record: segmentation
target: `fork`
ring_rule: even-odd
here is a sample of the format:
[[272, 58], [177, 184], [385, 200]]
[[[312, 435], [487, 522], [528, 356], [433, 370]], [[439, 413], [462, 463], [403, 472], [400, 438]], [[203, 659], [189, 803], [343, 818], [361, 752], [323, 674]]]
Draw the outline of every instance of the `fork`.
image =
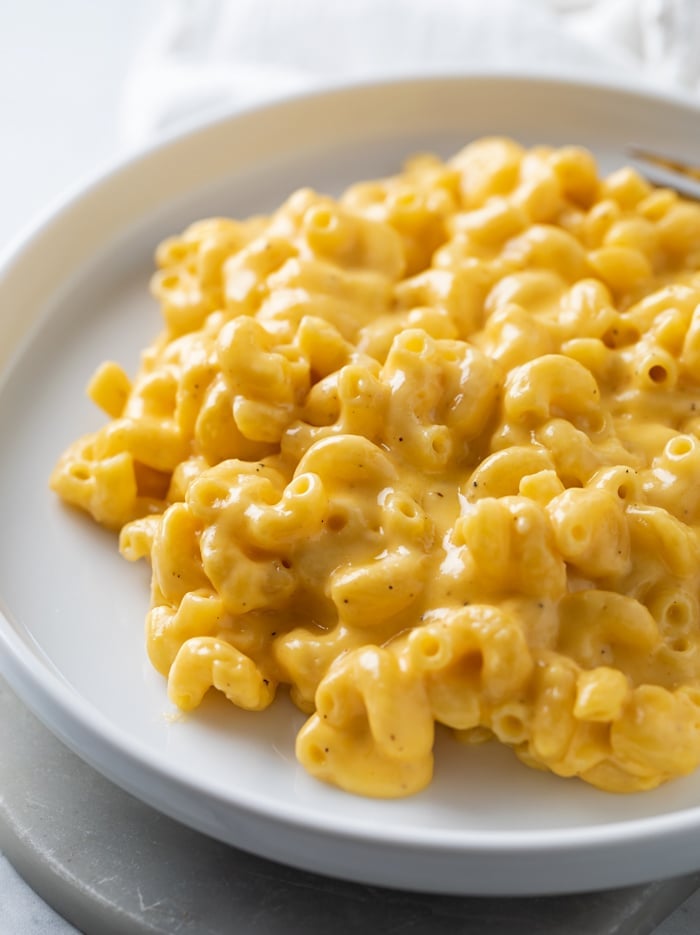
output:
[[648, 180], [655, 185], [673, 189], [686, 198], [700, 201], [700, 165], [693, 165], [682, 159], [671, 155], [653, 151], [645, 147], [630, 144], [625, 148], [633, 164]]

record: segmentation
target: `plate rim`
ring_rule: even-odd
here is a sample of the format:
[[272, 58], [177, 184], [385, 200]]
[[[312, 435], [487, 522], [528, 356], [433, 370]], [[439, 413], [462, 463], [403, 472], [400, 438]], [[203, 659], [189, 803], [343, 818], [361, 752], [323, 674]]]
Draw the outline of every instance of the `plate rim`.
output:
[[[538, 829], [473, 831], [439, 828], [381, 829], [370, 818], [364, 822], [338, 815], [336, 824], [329, 829], [327, 818], [304, 804], [270, 803], [245, 794], [224, 797], [219, 789], [204, 782], [195, 784], [171, 764], [163, 769], [146, 746], [90, 705], [80, 705], [80, 696], [34, 654], [20, 636], [0, 594], [0, 671], [20, 698], [46, 726], [83, 759], [141, 799], [155, 803], [125, 776], [126, 768], [114, 769], [115, 757], [130, 767], [131, 774], [144, 776], [158, 784], [177, 787], [183, 795], [204, 794], [223, 808], [238, 810], [298, 830], [309, 831], [329, 838], [462, 854], [521, 856], [536, 849], [550, 854], [582, 853], [604, 845], [619, 845], [621, 835], [627, 845], [649, 838], [687, 838], [700, 827], [700, 805], [678, 812], [583, 826]], [[214, 132], [223, 125], [238, 124], [312, 101], [327, 101], [340, 96], [371, 93], [378, 88], [406, 93], [412, 86], [475, 83], [497, 84], [517, 82], [576, 90], [609, 91], [659, 104], [679, 106], [700, 117], [700, 103], [688, 94], [646, 88], [627, 80], [615, 81], [554, 75], [518, 70], [396, 76], [385, 80], [365, 79], [297, 92], [281, 99], [230, 111], [169, 133], [138, 151], [114, 160], [55, 200], [17, 236], [0, 258], [0, 290], [6, 277], [18, 269], [56, 228], [60, 228], [70, 210], [83, 207], [111, 181], [119, 181], [188, 139]], [[47, 311], [42, 309], [15, 343], [7, 359], [0, 366], [0, 393], [22, 358]], [[172, 814], [171, 809], [161, 804], [154, 806]], [[90, 751], [85, 749], [85, 739], [93, 742]]]

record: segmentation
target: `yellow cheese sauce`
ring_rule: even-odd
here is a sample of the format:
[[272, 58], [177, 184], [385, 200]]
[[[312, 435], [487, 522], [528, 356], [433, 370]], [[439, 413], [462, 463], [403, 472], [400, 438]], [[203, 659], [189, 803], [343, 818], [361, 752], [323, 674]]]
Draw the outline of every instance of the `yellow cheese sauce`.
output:
[[508, 139], [483, 139], [445, 162], [433, 156], [416, 157], [394, 178], [356, 184], [336, 200], [303, 189], [270, 217], [202, 220], [159, 246], [153, 286], [166, 322], [132, 382], [114, 361], [100, 366], [88, 390], [110, 419], [102, 429], [72, 444], [52, 472], [51, 485], [63, 498], [118, 532], [124, 557], [152, 561], [152, 605], [146, 625], [148, 654], [179, 708], [193, 710], [212, 687], [250, 711], [268, 706], [283, 683], [308, 718], [297, 739], [297, 757], [310, 773], [354, 793], [388, 797], [412, 794], [431, 782], [435, 723], [446, 725], [464, 742], [501, 741], [528, 764], [614, 791], [642, 790], [695, 769], [700, 761], [700, 393], [700, 207], [650, 185], [629, 168], [602, 179], [590, 154], [576, 147], [524, 149]]

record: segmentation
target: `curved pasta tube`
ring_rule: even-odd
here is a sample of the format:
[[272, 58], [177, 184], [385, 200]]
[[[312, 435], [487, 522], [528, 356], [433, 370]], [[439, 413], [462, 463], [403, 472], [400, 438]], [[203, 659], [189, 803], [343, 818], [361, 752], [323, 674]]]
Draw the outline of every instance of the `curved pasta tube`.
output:
[[364, 483], [387, 485], [396, 480], [397, 474], [394, 464], [378, 446], [361, 436], [349, 435], [338, 435], [322, 439], [312, 445], [300, 460], [296, 470], [300, 473], [315, 473], [330, 484], [349, 483], [357, 484]]
[[188, 592], [208, 587], [210, 583], [203, 569], [199, 545], [200, 524], [185, 504], [177, 503], [169, 507], [162, 516], [154, 535], [151, 553], [153, 573], [153, 584], [158, 593], [165, 601], [174, 605], [180, 602]]
[[675, 259], [692, 257], [697, 244], [697, 240], [700, 235], [700, 210], [697, 205], [689, 201], [674, 203], [659, 221], [658, 228], [660, 242], [663, 248]]
[[613, 451], [611, 455], [600, 445], [594, 445], [588, 435], [563, 418], [557, 418], [549, 421], [535, 431], [535, 438], [548, 452], [554, 463], [557, 473], [566, 486], [586, 485], [602, 464], [617, 460]]
[[328, 498], [321, 479], [315, 474], [307, 472], [297, 473], [284, 489], [278, 502], [269, 506], [265, 504], [246, 509], [246, 525], [251, 541], [262, 548], [272, 549], [317, 534], [320, 530], [328, 511]]
[[[319, 686], [316, 695], [316, 712], [303, 727], [297, 738], [296, 749], [297, 757], [312, 775], [358, 793], [394, 797], [416, 793], [432, 778], [434, 725], [421, 683], [412, 679], [400, 668], [394, 655], [388, 650], [370, 646], [347, 653], [336, 660]], [[355, 766], [358, 749], [362, 753], [363, 769], [359, 772]]]
[[677, 637], [694, 631], [700, 617], [700, 607], [697, 595], [687, 587], [674, 583], [661, 583], [652, 588], [645, 596], [644, 602], [661, 629], [668, 636]]
[[[446, 221], [455, 208], [455, 196], [447, 187], [429, 184], [418, 174], [414, 178], [407, 177], [389, 184], [374, 204], [371, 213], [373, 219], [387, 224], [400, 235], [405, 264], [403, 274], [408, 276], [429, 266], [433, 253], [448, 237]], [[352, 199], [342, 198], [341, 205], [353, 208]]]
[[[575, 714], [580, 696], [580, 673], [570, 659], [550, 653], [545, 653], [540, 657], [533, 682], [533, 712], [530, 737], [517, 752], [525, 762], [546, 767], [558, 775], [567, 777], [584, 774], [599, 767], [605, 760], [609, 752], [610, 721], [599, 721], [594, 718], [581, 720]], [[585, 713], [596, 714], [592, 708]]]
[[388, 388], [368, 367], [357, 364], [351, 364], [342, 368], [338, 374], [337, 389], [340, 410], [337, 426], [340, 434], [353, 434], [366, 437], [373, 441], [381, 438], [386, 418], [386, 408], [389, 396]]
[[113, 421], [102, 429], [95, 437], [94, 443], [96, 455], [101, 461], [127, 451], [134, 460], [156, 470], [169, 473], [188, 456], [190, 447], [188, 439], [182, 435], [175, 423], [171, 421], [163, 421], [154, 417], [144, 417], [137, 419], [123, 417]]
[[609, 737], [614, 756], [623, 764], [626, 771], [656, 786], [669, 776], [686, 775], [700, 764], [700, 734], [697, 729], [700, 710], [684, 693], [671, 691], [656, 685], [641, 685], [634, 689], [623, 716], [614, 722]]
[[513, 141], [498, 137], [488, 137], [469, 144], [450, 160], [450, 165], [458, 170], [460, 177], [461, 194], [465, 204], [469, 208], [478, 207], [495, 194], [506, 194], [513, 190], [518, 180], [522, 161], [525, 155], [523, 148]]
[[524, 210], [530, 223], [544, 225], [556, 221], [564, 205], [560, 180], [551, 164], [550, 155], [544, 147], [528, 152], [522, 162], [520, 181], [512, 196], [513, 203]]
[[143, 558], [150, 558], [154, 540], [161, 522], [161, 514], [142, 517], [122, 526], [119, 536], [119, 552], [129, 561], [136, 561]]
[[650, 504], [667, 510], [686, 523], [696, 523], [700, 504], [700, 486], [697, 481], [700, 474], [700, 440], [692, 434], [679, 434], [667, 441], [662, 452], [652, 462], [648, 471], [642, 475], [645, 498]]
[[243, 435], [255, 441], [277, 442], [285, 426], [293, 419], [299, 406], [309, 387], [309, 366], [296, 347], [281, 343], [253, 317], [240, 316], [233, 319], [222, 327], [217, 340], [217, 358], [228, 387], [234, 395], [234, 419]]
[[550, 522], [544, 509], [538, 504], [522, 496], [485, 498], [463, 506], [463, 515], [456, 521], [452, 537], [454, 545], [464, 547], [471, 560], [470, 578], [484, 594], [500, 593], [555, 597], [564, 593], [566, 586], [566, 571], [564, 563], [556, 548]]
[[625, 316], [636, 329], [636, 340], [645, 332], [652, 332], [656, 323], [669, 311], [680, 312], [683, 318], [688, 324], [688, 329], [692, 332], [693, 327], [694, 311], [698, 302], [698, 286], [679, 282], [666, 284], [644, 296], [627, 310]]
[[226, 259], [240, 251], [258, 232], [259, 225], [254, 222], [238, 222], [231, 219], [209, 218], [191, 224], [181, 236], [168, 238], [160, 244], [156, 251], [156, 263], [166, 275], [187, 272], [196, 277], [211, 305], [218, 304], [221, 298], [222, 278], [222, 267]]
[[581, 672], [578, 676], [576, 686], [576, 700], [573, 712], [575, 717], [580, 720], [603, 722], [608, 722], [619, 718], [622, 712], [630, 691], [629, 679], [621, 670], [604, 666], [600, 666], [594, 669]]
[[498, 704], [488, 715], [488, 730], [502, 743], [517, 747], [525, 743], [529, 735], [529, 723], [531, 711], [530, 705], [526, 702], [513, 700]]
[[181, 647], [190, 638], [215, 635], [224, 623], [226, 612], [220, 597], [209, 589], [186, 593], [176, 608], [169, 605], [157, 605], [151, 608], [146, 619], [146, 646], [150, 661], [156, 670], [166, 677]]
[[438, 352], [446, 359], [445, 378], [447, 399], [444, 408], [445, 423], [463, 444], [471, 441], [479, 435], [494, 412], [498, 397], [500, 382], [492, 362], [478, 350], [462, 342], [441, 340], [437, 342]]
[[612, 197], [622, 208], [631, 209], [648, 197], [652, 190], [650, 183], [634, 168], [626, 166], [615, 171], [601, 181], [601, 194], [605, 197]]
[[509, 371], [513, 368], [542, 355], [554, 352], [556, 348], [556, 342], [548, 327], [519, 305], [512, 303], [507, 303], [494, 311], [487, 320], [484, 328], [475, 338], [481, 350], [505, 369]]
[[591, 153], [581, 147], [571, 146], [565, 146], [552, 153], [548, 158], [548, 162], [551, 166], [559, 181], [563, 195], [572, 199], [578, 206], [587, 207], [596, 202], [599, 190], [598, 169], [594, 158]]
[[654, 390], [670, 391], [678, 382], [679, 367], [676, 356], [653, 340], [640, 340], [625, 353], [629, 358], [635, 384], [643, 391]]
[[193, 433], [197, 450], [206, 460], [209, 466], [231, 459], [257, 461], [271, 454], [275, 450], [271, 442], [257, 441], [246, 437], [238, 426], [234, 417], [234, 397], [223, 376], [219, 374], [207, 388], [193, 428]]
[[483, 207], [456, 215], [453, 221], [453, 229], [470, 234], [477, 242], [494, 247], [502, 246], [504, 242], [522, 232], [529, 224], [528, 213], [522, 204], [516, 204], [505, 198], [496, 196], [490, 199]]
[[554, 469], [547, 469], [526, 475], [520, 481], [518, 488], [519, 494], [545, 506], [556, 496], [565, 490], [563, 484]]
[[558, 354], [549, 354], [515, 368], [506, 379], [504, 402], [504, 411], [507, 419], [517, 422], [528, 420], [545, 421], [553, 417], [565, 415], [569, 418], [583, 417], [590, 418], [600, 412], [600, 391], [592, 374], [575, 360]]
[[630, 503], [645, 502], [645, 496], [642, 479], [636, 470], [630, 466], [624, 465], [616, 465], [611, 467], [601, 468], [591, 475], [588, 484], [591, 488], [598, 488], [608, 490], [626, 504]]
[[633, 247], [616, 245], [606, 245], [590, 252], [588, 258], [590, 265], [604, 283], [614, 292], [625, 294], [652, 277], [652, 268], [650, 262], [642, 251]]
[[562, 297], [560, 320], [573, 338], [584, 335], [588, 338], [602, 338], [616, 323], [619, 316], [612, 303], [612, 296], [604, 284], [594, 279], [583, 279], [575, 283]]
[[205, 524], [209, 524], [221, 516], [229, 507], [233, 507], [238, 518], [243, 512], [252, 501], [261, 505], [274, 504], [280, 497], [285, 485], [284, 475], [270, 464], [265, 462], [249, 462], [236, 459], [230, 459], [198, 474], [191, 482], [186, 491], [186, 502], [195, 517]]
[[406, 493], [389, 489], [383, 492], [380, 498], [382, 513], [382, 524], [389, 547], [395, 546], [399, 548], [407, 543], [427, 550], [433, 539], [434, 531], [428, 516], [414, 498]]
[[590, 248], [595, 248], [602, 245], [609, 230], [622, 217], [622, 212], [618, 203], [610, 198], [601, 198], [588, 209], [582, 222], [581, 233], [583, 243]]
[[576, 700], [577, 670], [568, 658], [545, 652], [537, 661], [541, 664], [535, 666], [533, 682], [533, 711], [528, 751], [537, 762], [545, 764], [552, 770], [564, 759], [573, 739], [577, 725], [573, 713]]
[[178, 336], [195, 330], [200, 327], [207, 315], [215, 306], [214, 297], [207, 294], [195, 274], [186, 268], [168, 269], [160, 270], [153, 274], [150, 285], [151, 292], [155, 298], [159, 300], [162, 314], [171, 335]]
[[134, 518], [138, 504], [138, 491], [132, 455], [125, 451], [105, 457], [98, 457], [94, 450], [94, 436], [84, 436], [72, 445], [61, 457], [51, 473], [49, 484], [65, 501], [90, 513], [96, 521], [110, 528], [117, 529]]
[[[179, 364], [177, 360], [168, 360], [164, 356], [158, 360], [159, 366], [144, 368], [137, 378], [122, 411], [122, 427], [130, 420], [136, 422], [142, 419], [150, 419], [152, 424], [157, 424], [156, 420], [170, 422], [174, 421], [179, 371]], [[112, 428], [111, 423], [104, 428]]]
[[233, 392], [241, 395], [254, 394], [262, 400], [290, 405], [302, 396], [308, 387], [308, 369], [306, 363], [292, 354], [291, 347], [281, 348], [273, 335], [253, 318], [241, 317], [233, 319], [222, 328], [217, 343], [218, 359], [227, 382]]
[[223, 296], [227, 308], [246, 314], [252, 312], [258, 307], [267, 290], [267, 278], [286, 261], [298, 253], [294, 244], [287, 238], [276, 236], [268, 230], [264, 236], [257, 237], [225, 261], [222, 268]]
[[179, 378], [175, 398], [174, 420], [183, 436], [191, 438], [210, 387], [219, 374], [213, 355], [208, 348], [195, 348], [190, 349], [189, 354], [183, 354], [184, 360], [180, 365]]
[[295, 575], [289, 569], [282, 558], [269, 554], [253, 557], [245, 552], [236, 540], [228, 523], [221, 522], [205, 529], [202, 533], [200, 541], [203, 568], [208, 578], [221, 596], [227, 610], [233, 614], [242, 614], [264, 607], [277, 608], [285, 605], [296, 590], [297, 582]]
[[[538, 312], [549, 309], [560, 301], [567, 287], [561, 276], [550, 270], [536, 270], [528, 269], [509, 273], [498, 280], [490, 290], [485, 301], [485, 312], [491, 316], [508, 307], [517, 307], [528, 312], [533, 316]], [[537, 318], [531, 323], [537, 328]]]
[[[301, 292], [309, 297], [322, 300], [315, 308], [329, 310], [332, 314], [320, 316], [306, 314], [300, 319], [294, 343], [304, 350], [304, 345], [313, 354], [314, 348], [319, 349], [318, 338], [312, 336], [312, 329], [304, 325], [304, 320], [311, 317], [322, 326], [319, 337], [325, 336], [326, 347], [331, 328], [335, 335], [334, 344], [339, 351], [338, 337], [343, 343], [354, 337], [358, 326], [364, 318], [371, 320], [389, 307], [392, 289], [390, 281], [380, 272], [363, 269], [344, 269], [333, 263], [304, 256], [288, 259], [281, 268], [270, 276], [267, 281], [271, 294]], [[351, 344], [345, 343], [346, 358], [353, 349]], [[318, 358], [309, 361], [315, 371]], [[267, 316], [265, 310], [261, 309], [261, 320]], [[300, 332], [306, 335], [305, 339], [300, 336]]]
[[[275, 289], [264, 301], [260, 309], [256, 314], [256, 320], [270, 332], [285, 338], [291, 347], [300, 350], [299, 345], [294, 342], [294, 335], [305, 318], [310, 317], [324, 319], [347, 341], [354, 341], [360, 327], [372, 319], [376, 311], [371, 305], [365, 306], [350, 300], [323, 293], [317, 294], [304, 289]], [[362, 313], [358, 316], [358, 306]]]
[[463, 730], [486, 723], [491, 709], [512, 699], [524, 691], [533, 672], [533, 662], [523, 631], [514, 616], [488, 605], [471, 605], [467, 607], [444, 612], [436, 619], [414, 629], [408, 636], [405, 653], [410, 668], [422, 676], [432, 713], [436, 720], [451, 727]]
[[179, 650], [171, 667], [168, 678], [168, 694], [172, 702], [186, 712], [199, 706], [208, 689], [213, 687], [220, 691], [235, 705], [247, 710], [258, 711], [268, 707], [274, 697], [275, 687], [271, 679], [265, 677], [254, 662], [225, 641], [210, 637], [197, 637], [187, 640]]
[[628, 508], [627, 513], [633, 549], [637, 549], [655, 558], [673, 574], [679, 577], [686, 577], [692, 574], [700, 561], [700, 545], [696, 531], [682, 522], [662, 508], [640, 504], [633, 504]]
[[212, 218], [191, 224], [184, 235], [185, 241], [196, 246], [195, 250], [197, 274], [204, 289], [215, 293], [217, 297], [220, 295], [222, 283], [222, 268], [225, 261], [245, 247], [255, 235], [256, 229], [254, 224], [238, 223], [230, 219]]
[[385, 441], [392, 447], [399, 447], [411, 461], [428, 471], [443, 469], [453, 458], [459, 458], [482, 430], [495, 409], [498, 393], [498, 381], [493, 364], [479, 351], [462, 342], [442, 340], [436, 341], [423, 331], [411, 328], [395, 337], [380, 376], [389, 385], [391, 392], [387, 407], [389, 429], [385, 433]]
[[312, 251], [324, 257], [333, 259], [342, 266], [374, 270], [383, 274], [391, 280], [398, 280], [404, 272], [406, 263], [400, 236], [389, 224], [378, 222], [348, 211], [329, 201], [310, 207], [304, 216], [302, 229], [306, 240]]
[[318, 685], [336, 658], [351, 650], [361, 647], [366, 641], [366, 631], [338, 624], [328, 631], [310, 631], [304, 627], [296, 627], [285, 634], [277, 637], [273, 649], [274, 659], [280, 670], [292, 686], [290, 694], [295, 704], [307, 714], [312, 714], [315, 709], [314, 699]]
[[553, 468], [553, 463], [546, 449], [529, 446], [512, 446], [496, 452], [484, 459], [473, 472], [464, 486], [464, 493], [468, 500], [472, 501], [486, 497], [500, 497], [514, 495], [519, 492], [520, 482], [528, 475]]
[[207, 460], [201, 455], [196, 455], [180, 463], [170, 476], [170, 483], [166, 495], [166, 501], [169, 503], [185, 501], [187, 491], [191, 482], [201, 475], [209, 466]]
[[688, 310], [681, 308], [669, 308], [658, 316], [650, 326], [647, 339], [655, 341], [661, 347], [673, 354], [675, 358], [679, 358], [682, 354], [685, 339], [692, 324], [692, 317]]
[[606, 792], [625, 793], [647, 791], [655, 788], [671, 777], [656, 775], [649, 775], [641, 776], [620, 762], [620, 758], [604, 757], [600, 762], [582, 772], [581, 777], [584, 781]]
[[631, 569], [631, 554], [629, 529], [620, 498], [605, 490], [593, 488], [570, 488], [552, 499], [547, 506], [559, 552], [566, 561], [590, 578], [612, 578], [626, 574]]
[[[354, 346], [344, 339], [336, 327], [325, 319], [310, 315], [306, 315], [301, 320], [295, 334], [293, 343], [299, 348], [303, 356], [308, 360], [309, 368], [317, 378], [322, 378], [336, 372], [350, 360]], [[368, 301], [363, 293], [362, 300]]]
[[365, 564], [354, 564], [347, 567], [342, 565], [331, 574], [328, 583], [328, 594], [335, 605], [340, 619], [345, 623], [358, 627], [372, 627], [403, 611], [413, 603], [424, 588], [422, 567], [425, 563], [425, 553], [398, 547]]
[[[692, 314], [686, 334], [683, 343], [680, 359], [681, 366], [685, 372], [695, 379], [700, 379], [700, 300]], [[692, 298], [699, 298], [696, 293]]]
[[580, 243], [570, 233], [548, 224], [535, 224], [522, 234], [510, 240], [504, 251], [504, 255], [522, 267], [552, 269], [566, 281], [571, 282], [581, 279], [590, 274], [590, 267], [584, 250]]
[[587, 668], [592, 668], [602, 664], [616, 664], [619, 655], [622, 662], [632, 661], [629, 657], [638, 656], [643, 660], [657, 646], [659, 639], [658, 626], [647, 608], [631, 597], [611, 591], [590, 589], [566, 595], [559, 604], [560, 626], [557, 650]]
[[473, 271], [453, 270], [443, 270], [431, 268], [409, 279], [404, 280], [395, 287], [395, 294], [400, 308], [415, 309], [423, 307], [444, 309], [447, 313], [447, 324], [455, 328], [456, 334], [434, 334], [427, 326], [422, 328], [435, 337], [459, 337], [464, 338], [473, 333], [481, 323], [484, 302], [488, 289], [488, 282], [486, 277], [475, 276]]
[[91, 400], [97, 405], [108, 415], [113, 418], [121, 417], [132, 389], [131, 382], [124, 370], [116, 362], [108, 361], [99, 366], [91, 378], [86, 391]]
[[358, 332], [357, 349], [379, 363], [385, 362], [393, 342], [397, 335], [408, 329], [420, 329], [436, 339], [454, 339], [458, 337], [457, 328], [450, 314], [442, 306], [414, 308], [406, 312], [394, 312], [377, 317]]
[[267, 606], [278, 607], [284, 605], [298, 585], [285, 557], [285, 549], [293, 538], [299, 539], [321, 528], [326, 503], [322, 486], [315, 477], [296, 478], [285, 488], [283, 476], [269, 465], [230, 461], [204, 472], [191, 483], [186, 494], [188, 510], [200, 521], [199, 548], [204, 572], [221, 596], [230, 613], [239, 614]]

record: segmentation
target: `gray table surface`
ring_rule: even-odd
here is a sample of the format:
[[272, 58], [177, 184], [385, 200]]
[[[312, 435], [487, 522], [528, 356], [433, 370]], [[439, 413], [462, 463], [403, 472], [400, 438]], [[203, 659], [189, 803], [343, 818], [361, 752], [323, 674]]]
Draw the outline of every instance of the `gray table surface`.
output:
[[281, 935], [296, 931], [314, 935], [333, 930], [344, 935], [368, 932], [456, 935], [519, 935], [523, 932], [548, 935], [647, 935], [698, 886], [700, 875], [598, 893], [536, 898], [473, 898], [407, 893], [335, 880], [277, 864], [221, 844], [166, 817], [110, 783], [54, 739], [0, 679], [0, 845], [27, 881], [55, 908], [82, 931], [104, 935], [163, 933], [224, 935], [229, 932]]

